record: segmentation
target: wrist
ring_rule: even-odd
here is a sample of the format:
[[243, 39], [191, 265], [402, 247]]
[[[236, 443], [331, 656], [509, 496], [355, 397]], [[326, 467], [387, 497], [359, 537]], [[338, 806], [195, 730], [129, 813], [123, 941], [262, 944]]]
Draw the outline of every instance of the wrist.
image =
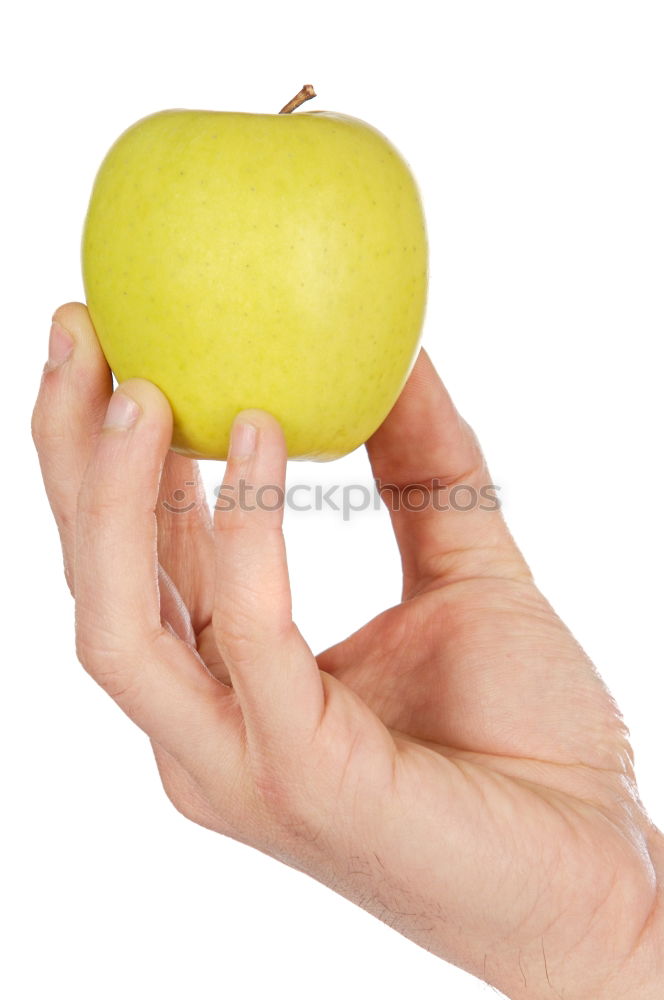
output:
[[653, 865], [654, 887], [652, 908], [645, 921], [628, 959], [623, 968], [619, 977], [619, 981], [607, 996], [607, 1000], [649, 1000], [660, 1000], [664, 995], [664, 834], [655, 827], [648, 838], [648, 849]]
[[[563, 994], [574, 1000], [661, 1000], [664, 996], [664, 834], [654, 828], [645, 840], [652, 863], [652, 894], [647, 911], [643, 909], [638, 928], [632, 921], [629, 941], [622, 941], [619, 929], [616, 940], [621, 958], [618, 965], [616, 953], [606, 939], [597, 936], [592, 947], [587, 939], [579, 954], [567, 954], [564, 963], [556, 962], [556, 955], [549, 955], [548, 969], [544, 957], [537, 954], [538, 942], [533, 942], [533, 954], [519, 951], [519, 959], [528, 972], [527, 981], [522, 967], [515, 973], [515, 956], [511, 954], [504, 967], [506, 975], [502, 985], [498, 978], [495, 983], [510, 1000], [537, 1000]], [[537, 968], [539, 960], [545, 964], [539, 967], [539, 978], [531, 977], [529, 968]], [[553, 987], [560, 992], [553, 991], [549, 973], [554, 968]]]

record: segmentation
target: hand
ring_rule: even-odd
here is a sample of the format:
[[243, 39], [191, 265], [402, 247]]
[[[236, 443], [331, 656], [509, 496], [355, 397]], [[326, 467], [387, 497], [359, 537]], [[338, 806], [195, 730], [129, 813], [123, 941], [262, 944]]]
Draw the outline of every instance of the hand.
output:
[[[150, 737], [165, 790], [177, 808], [196, 822], [258, 848], [322, 881], [424, 947], [494, 985], [512, 998], [661, 997], [664, 986], [662, 893], [663, 839], [638, 798], [627, 731], [613, 700], [588, 658], [539, 592], [497, 509], [439, 510], [440, 504], [399, 503], [408, 484], [419, 484], [432, 502], [435, 479], [443, 502], [455, 483], [479, 490], [492, 482], [475, 437], [456, 411], [425, 353], [421, 354], [399, 401], [367, 446], [374, 474], [384, 485], [403, 565], [403, 601], [316, 658], [293, 622], [280, 510], [229, 508], [210, 518], [196, 464], [169, 450], [172, 416], [166, 399], [152, 383], [132, 379], [115, 391], [84, 305], [69, 304], [57, 310], [52, 365], [44, 371], [33, 418], [33, 431], [47, 491], [62, 541], [66, 578], [75, 597], [77, 652], [82, 664]], [[247, 411], [236, 420], [224, 482], [227, 497], [242, 478], [253, 487], [283, 485], [287, 458], [278, 421], [262, 411]], [[174, 513], [172, 496], [188, 482], [186, 506]]]

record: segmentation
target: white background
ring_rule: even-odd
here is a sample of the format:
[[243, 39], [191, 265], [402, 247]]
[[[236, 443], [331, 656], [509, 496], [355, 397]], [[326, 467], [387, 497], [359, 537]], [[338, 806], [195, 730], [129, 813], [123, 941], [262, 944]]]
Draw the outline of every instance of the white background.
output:
[[[619, 702], [632, 732], [642, 796], [660, 827], [664, 822], [662, 699], [662, 566], [661, 345], [664, 332], [664, 152], [662, 129], [664, 26], [660, 2], [553, 2], [324, 3], [78, 3], [19, 4], [4, 22], [2, 200], [4, 264], [2, 558], [6, 588], [0, 734], [3, 746], [2, 949], [0, 992], [9, 998], [255, 998], [282, 993], [293, 998], [429, 997], [480, 998], [491, 990], [422, 950], [315, 882], [252, 850], [186, 823], [162, 794], [147, 741], [86, 676], [74, 657], [71, 602], [62, 577], [58, 544], [29, 435], [29, 418], [45, 355], [50, 315], [59, 303], [82, 297], [79, 256], [81, 226], [95, 169], [116, 135], [142, 115], [168, 107], [274, 112], [307, 81], [317, 86], [317, 106], [363, 117], [386, 133], [407, 158], [421, 187], [429, 226], [431, 290], [423, 341], [484, 445], [510, 526], [530, 561], [540, 586], [594, 659]], [[359, 514], [346, 525], [336, 515], [289, 514], [286, 527], [297, 622], [317, 651], [399, 598], [397, 553], [383, 512]], [[294, 465], [290, 480], [370, 481], [362, 449], [334, 466]], [[206, 466], [210, 487], [221, 479], [221, 466]]]

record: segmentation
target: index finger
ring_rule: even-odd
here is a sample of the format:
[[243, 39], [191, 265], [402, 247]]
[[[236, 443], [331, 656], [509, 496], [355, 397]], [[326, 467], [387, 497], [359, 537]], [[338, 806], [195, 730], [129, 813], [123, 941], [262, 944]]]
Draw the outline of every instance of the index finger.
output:
[[193, 649], [162, 626], [158, 580], [157, 531], [155, 514], [161, 471], [171, 436], [171, 413], [167, 400], [153, 384], [136, 378], [122, 384], [111, 399], [105, 421], [88, 464], [78, 498], [75, 549], [77, 655], [88, 671], [124, 711], [152, 738], [194, 772], [207, 765], [213, 769], [223, 749], [227, 754], [239, 746], [234, 692], [213, 678]]

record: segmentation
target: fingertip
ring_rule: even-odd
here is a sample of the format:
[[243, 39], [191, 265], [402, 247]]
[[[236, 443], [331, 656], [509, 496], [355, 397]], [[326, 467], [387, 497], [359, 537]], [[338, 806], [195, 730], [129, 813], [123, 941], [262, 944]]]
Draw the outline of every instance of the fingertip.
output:
[[408, 381], [412, 384], [430, 383], [431, 382], [442, 385], [442, 380], [430, 357], [424, 348], [420, 348], [416, 361], [411, 372], [411, 376]]
[[82, 349], [89, 353], [93, 353], [105, 361], [86, 304], [73, 301], [59, 306], [52, 315], [52, 323], [57, 324], [68, 333], [74, 342], [74, 349], [78, 355]]
[[283, 436], [283, 431], [280, 423], [277, 418], [267, 411], [256, 408], [247, 408], [239, 412], [234, 419], [234, 425], [237, 423], [250, 423], [258, 429], [263, 429], [272, 435], [279, 436]]
[[89, 314], [85, 304], [77, 301], [71, 301], [62, 304], [57, 307], [52, 316], [52, 321], [56, 321], [67, 327], [78, 322], [89, 320]]
[[287, 452], [285, 438], [279, 421], [270, 413], [259, 409], [248, 408], [239, 412], [232, 423], [226, 467], [215, 511], [214, 523], [216, 528], [229, 528], [250, 522], [258, 523], [267, 520], [279, 522], [283, 515]]
[[127, 426], [137, 422], [140, 416], [141, 423], [155, 426], [170, 436], [172, 432], [173, 418], [170, 404], [166, 396], [154, 383], [142, 378], [132, 378], [123, 382], [118, 386], [110, 400], [105, 423], [105, 428], [121, 425], [123, 413]]
[[245, 458], [257, 452], [263, 454], [267, 451], [285, 459], [286, 455], [286, 445], [283, 429], [277, 418], [267, 411], [255, 408], [248, 408], [239, 412], [234, 419], [231, 429], [229, 455], [229, 460], [235, 460], [239, 458]]
[[86, 306], [78, 301], [62, 304], [54, 311], [48, 336], [47, 360], [43, 368], [33, 414], [33, 431], [50, 450], [56, 441], [73, 449], [74, 427], [83, 429], [81, 435], [87, 442], [100, 428], [112, 389], [111, 371], [99, 343]]
[[441, 403], [446, 403], [449, 408], [453, 408], [452, 402], [439, 374], [425, 349], [421, 348], [404, 385], [391, 411], [369, 441], [373, 438], [380, 439], [385, 431], [389, 432], [395, 424], [402, 421], [406, 413], [411, 424], [415, 418], [427, 420], [434, 409], [440, 410]]

